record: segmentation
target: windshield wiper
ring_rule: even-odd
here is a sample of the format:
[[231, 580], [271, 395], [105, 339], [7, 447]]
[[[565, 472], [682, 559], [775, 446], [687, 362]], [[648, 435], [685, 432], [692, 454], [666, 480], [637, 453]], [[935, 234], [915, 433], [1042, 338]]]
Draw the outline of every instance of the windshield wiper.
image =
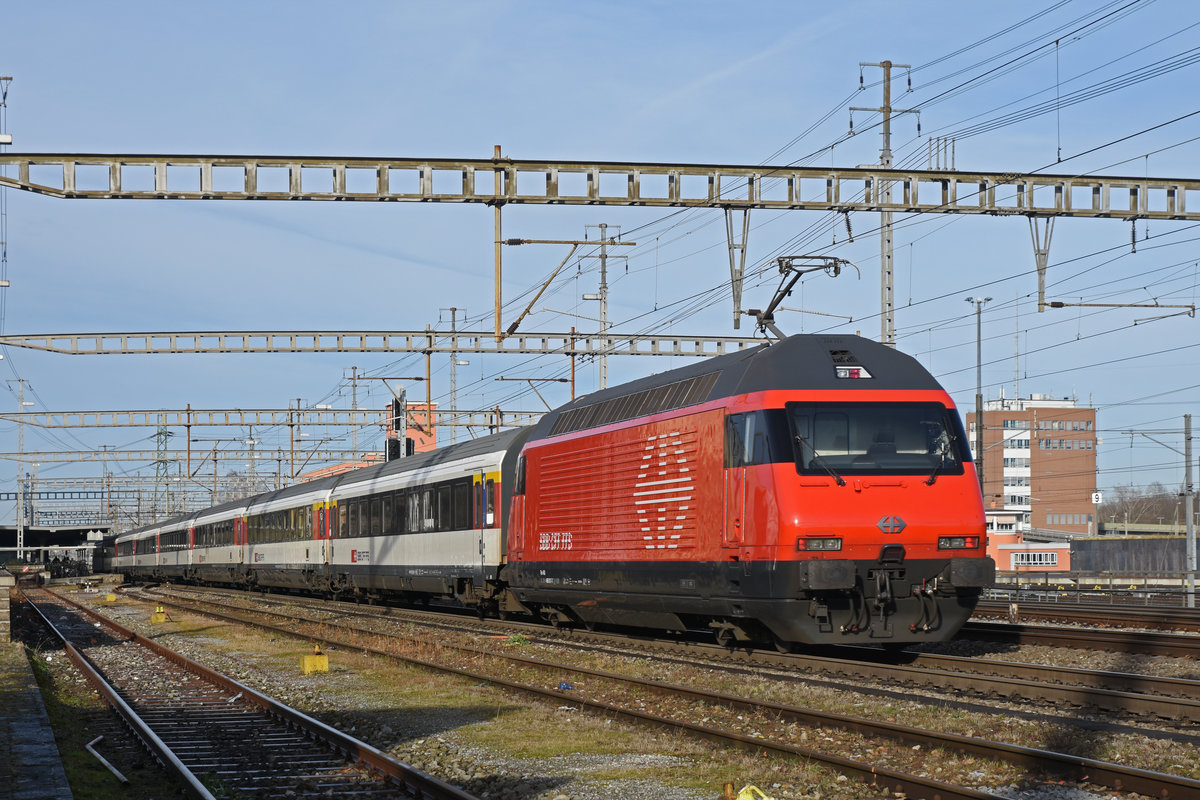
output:
[[797, 434], [795, 437], [796, 442], [801, 448], [801, 459], [803, 456], [803, 448], [807, 446], [813, 457], [810, 463], [818, 465], [834, 478], [838, 486], [843, 486], [847, 483], [843, 478], [818, 455], [815, 450], [801, 435]]
[[938, 462], [934, 467], [928, 478], [925, 482], [926, 485], [932, 486], [936, 481], [937, 476], [946, 464], [948, 454], [950, 453], [952, 442], [957, 441], [955, 436], [947, 434], [944, 441], [939, 442], [938, 454], [939, 458]]
[[946, 462], [946, 452], [944, 449], [940, 454], [940, 458], [938, 462], [934, 467], [928, 478], [925, 482], [925, 484], [931, 486], [935, 483], [937, 476], [944, 466]]

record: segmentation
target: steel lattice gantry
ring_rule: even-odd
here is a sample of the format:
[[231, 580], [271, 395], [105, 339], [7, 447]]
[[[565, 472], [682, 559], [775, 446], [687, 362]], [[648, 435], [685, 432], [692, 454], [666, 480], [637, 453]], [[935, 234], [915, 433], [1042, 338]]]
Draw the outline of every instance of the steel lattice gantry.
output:
[[[506, 204], [609, 205], [724, 209], [728, 228], [735, 325], [741, 314], [740, 299], [750, 209], [1013, 215], [1049, 220], [1059, 216], [1121, 219], [1200, 220], [1200, 180], [1193, 179], [928, 170], [870, 167], [856, 168], [518, 160], [502, 156], [498, 145], [492, 159], [347, 158], [331, 157], [96, 154], [0, 154], [0, 167], [16, 167], [17, 177], [0, 176], [0, 185], [62, 198], [107, 199], [330, 200], [484, 203], [496, 207], [495, 339], [501, 341], [500, 209]], [[731, 213], [743, 211], [742, 239], [736, 241]], [[1037, 251], [1039, 277], [1044, 280], [1045, 256]], [[1039, 292], [1039, 311], [1044, 307], [1044, 296]]]
[[[105, 451], [28, 451], [20, 453], [0, 453], [0, 460], [7, 460], [42, 464], [88, 462], [148, 462], [163, 461], [184, 463], [189, 454], [187, 450], [109, 450]], [[311, 456], [319, 462], [347, 462], [364, 460], [364, 453], [345, 449], [321, 448], [292, 452], [284, 448], [271, 447], [252, 449], [226, 449], [217, 451], [221, 460], [254, 461], [260, 463], [278, 461], [287, 462], [295, 456]], [[195, 449], [191, 454], [197, 461], [205, 458], [208, 451]], [[376, 460], [382, 462], [382, 454], [378, 452]]]
[[[387, 412], [373, 409], [231, 409], [217, 410], [195, 409], [168, 410], [36, 412], [0, 413], [0, 421], [50, 428], [135, 427], [154, 427], [158, 426], [185, 427], [305, 426], [362, 427], [373, 425], [388, 426], [392, 420]], [[545, 412], [525, 411], [464, 410], [437, 409], [438, 415], [455, 417], [452, 421], [441, 421], [437, 423], [477, 428], [524, 426], [535, 424]]]
[[[44, 490], [26, 492], [25, 496], [38, 501], [72, 501], [105, 499], [106, 497], [125, 496], [135, 496], [136, 492], [124, 489], [102, 490]], [[0, 492], [0, 502], [10, 502], [19, 499], [20, 495], [16, 492]]]
[[572, 333], [516, 335], [497, 342], [490, 334], [465, 332], [407, 331], [339, 331], [245, 331], [237, 332], [167, 332], [0, 335], [0, 344], [68, 354], [262, 353], [325, 353], [329, 352], [535, 354], [582, 356], [594, 354], [711, 357], [762, 344], [764, 340], [750, 337], [597, 334]]
[[[154, 477], [110, 475], [100, 477], [54, 478], [40, 477], [37, 482], [39, 493], [52, 490], [63, 492], [94, 492], [100, 496], [136, 497], [143, 492], [155, 490]], [[240, 482], [240, 476], [221, 476], [218, 480], [218, 486], [224, 488], [236, 485]], [[11, 500], [16, 498], [17, 493], [11, 492], [1, 496]], [[212, 485], [211, 476], [207, 476], [206, 487]]]
[[[1046, 175], [864, 167], [847, 168], [514, 160], [510, 158], [476, 159], [354, 158], [280, 156], [245, 156], [0, 153], [0, 166], [16, 167], [17, 177], [0, 177], [2, 185], [63, 198], [154, 199], [331, 200], [564, 204], [856, 211], [932, 212], [1152, 219], [1200, 220], [1200, 204], [1187, 211], [1186, 194], [1200, 191], [1200, 180], [1078, 175]], [[884, 189], [891, 187], [892, 201], [884, 200]]]
[[[389, 429], [393, 421], [387, 412], [373, 409], [189, 409], [165, 410], [34, 412], [0, 413], [0, 421], [46, 428], [169, 427], [284, 427], [356, 427], [377, 426]], [[531, 411], [464, 410], [439, 409], [439, 425], [496, 430], [509, 427], [522, 427], [534, 425], [546, 412]], [[54, 452], [36, 453], [0, 453], [0, 460], [15, 460], [24, 462], [119, 461], [164, 460], [155, 451], [104, 450], [78, 454]], [[225, 460], [247, 459], [255, 451], [258, 459], [295, 461], [298, 455], [306, 460], [317, 458], [319, 463], [331, 460], [356, 460], [362, 456], [349, 451], [325, 448], [312, 449], [302, 446], [287, 449], [260, 449], [246, 452], [221, 450], [220, 457]], [[189, 466], [194, 459], [204, 461], [209, 449], [188, 447], [186, 458]], [[74, 490], [75, 478], [68, 482]], [[0, 502], [6, 497], [0, 492]]]

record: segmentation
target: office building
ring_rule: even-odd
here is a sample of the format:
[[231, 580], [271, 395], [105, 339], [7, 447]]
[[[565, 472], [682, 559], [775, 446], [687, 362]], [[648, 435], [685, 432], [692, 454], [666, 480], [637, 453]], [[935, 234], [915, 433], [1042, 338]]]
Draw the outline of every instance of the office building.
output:
[[[1028, 398], [990, 400], [984, 403], [982, 467], [984, 472], [983, 494], [985, 509], [990, 515], [989, 529], [1031, 531], [1069, 535], [1097, 533], [1096, 413], [1094, 408], [1078, 406], [1071, 398], [1056, 399], [1035, 393]], [[975, 413], [966, 414], [971, 448], [975, 447]]]

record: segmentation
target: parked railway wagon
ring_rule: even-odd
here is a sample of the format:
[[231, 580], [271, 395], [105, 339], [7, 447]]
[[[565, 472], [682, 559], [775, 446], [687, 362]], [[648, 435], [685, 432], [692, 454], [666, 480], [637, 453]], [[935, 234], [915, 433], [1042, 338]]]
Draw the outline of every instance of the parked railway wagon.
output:
[[[913, 358], [856, 336], [796, 336], [594, 393], [549, 413], [532, 429], [512, 431], [241, 501], [118, 537], [115, 569], [134, 577], [174, 577], [184, 563], [184, 579], [372, 596], [452, 597], [485, 613], [525, 612], [557, 624], [613, 624], [676, 631], [707, 627], [721, 642], [829, 643], [941, 641], [954, 635], [994, 577], [995, 565], [985, 554], [985, 522], [975, 469], [953, 400]], [[182, 556], [170, 548], [183, 530], [186, 544]]]
[[187, 517], [180, 517], [139, 529], [134, 536], [127, 534], [116, 537], [112, 571], [129, 575], [159, 580], [184, 578], [186, 561], [189, 556], [187, 544]]

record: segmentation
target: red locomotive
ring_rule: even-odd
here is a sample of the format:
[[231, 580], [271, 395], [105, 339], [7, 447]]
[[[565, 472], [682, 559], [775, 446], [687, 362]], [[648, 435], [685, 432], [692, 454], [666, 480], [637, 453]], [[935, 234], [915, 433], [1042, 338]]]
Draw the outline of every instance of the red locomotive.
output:
[[969, 617], [982, 590], [994, 582], [995, 563], [985, 555], [985, 520], [977, 478], [959, 416], [950, 397], [915, 359], [858, 336], [799, 336], [594, 393], [546, 415], [526, 441], [516, 468], [503, 573], [510, 598], [554, 622], [612, 623], [668, 630], [712, 628], [719, 641], [773, 640], [784, 649], [794, 643], [920, 642], [948, 640]]

